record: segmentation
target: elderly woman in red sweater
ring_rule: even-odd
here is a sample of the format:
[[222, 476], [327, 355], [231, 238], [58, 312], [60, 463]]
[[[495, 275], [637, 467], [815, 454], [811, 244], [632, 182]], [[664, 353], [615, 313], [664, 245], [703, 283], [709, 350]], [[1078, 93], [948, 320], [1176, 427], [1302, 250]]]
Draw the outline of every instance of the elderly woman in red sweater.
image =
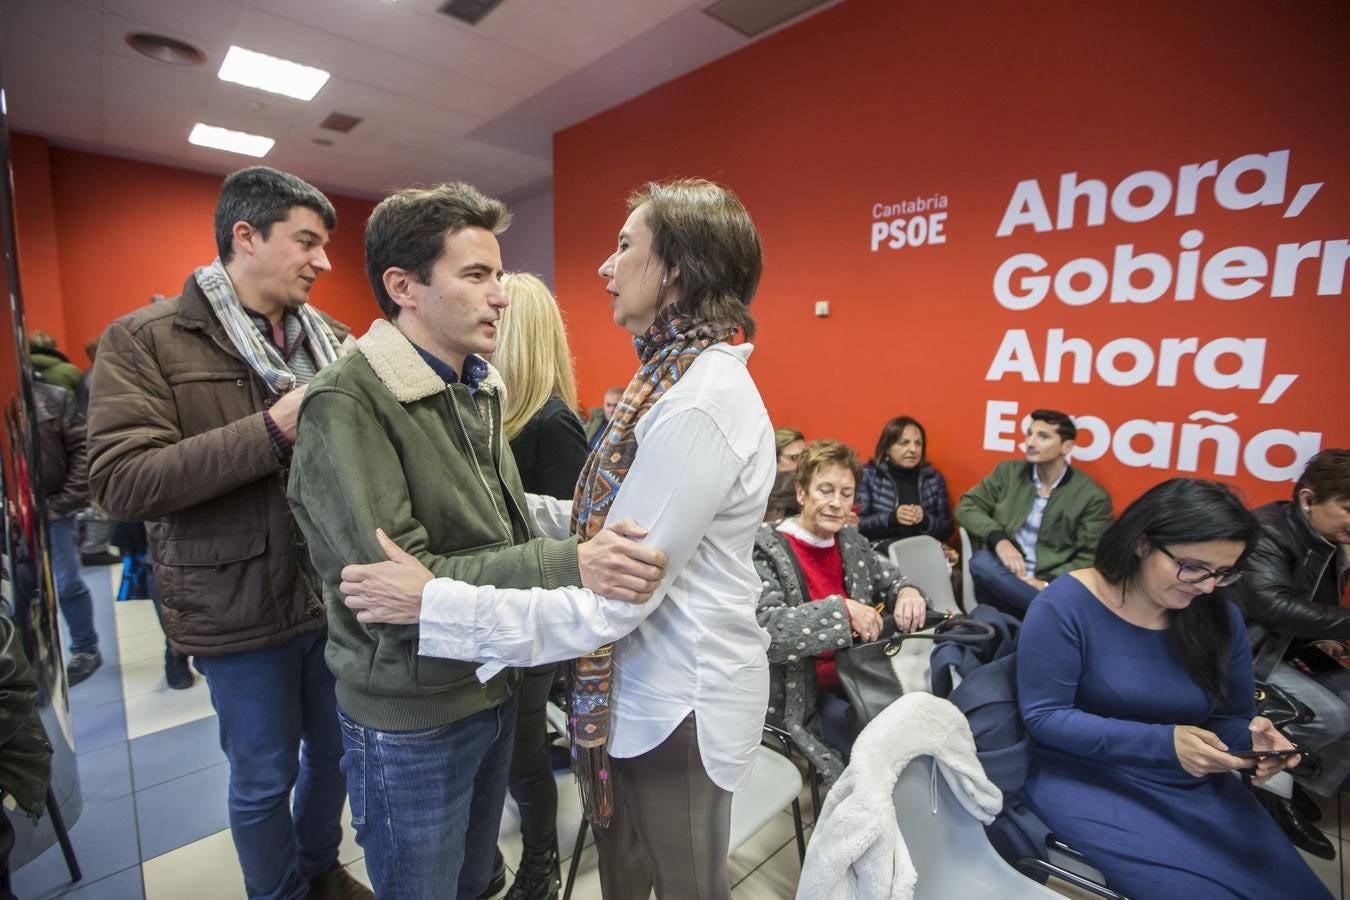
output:
[[862, 467], [852, 449], [835, 440], [818, 440], [808, 444], [797, 467], [796, 489], [801, 514], [760, 526], [753, 558], [764, 585], [756, 616], [769, 635], [770, 695], [767, 720], [787, 729], [802, 752], [811, 759], [829, 784], [842, 772], [858, 729], [838, 681], [833, 658], [835, 651], [879, 638], [888, 615], [902, 633], [922, 628], [927, 612], [926, 597], [887, 560], [877, 555], [855, 525], [848, 524]]

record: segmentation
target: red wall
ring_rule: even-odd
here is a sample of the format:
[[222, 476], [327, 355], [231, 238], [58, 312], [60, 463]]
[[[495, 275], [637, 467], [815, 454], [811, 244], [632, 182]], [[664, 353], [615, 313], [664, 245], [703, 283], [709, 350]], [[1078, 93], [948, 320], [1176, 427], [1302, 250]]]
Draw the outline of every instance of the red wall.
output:
[[[1067, 304], [1052, 295], [1030, 310], [1009, 309], [995, 298], [995, 272], [1017, 253], [1038, 253], [1054, 271], [1072, 258], [1095, 258], [1110, 268], [1118, 245], [1161, 254], [1176, 270], [1184, 232], [1203, 231], [1198, 267], [1224, 248], [1249, 245], [1273, 266], [1278, 244], [1350, 239], [1350, 57], [1344, 51], [1350, 8], [1343, 4], [1290, 7], [1248, 2], [1216, 4], [943, 3], [851, 0], [561, 133], [555, 139], [556, 284], [568, 321], [585, 401], [596, 404], [606, 384], [625, 383], [635, 366], [629, 342], [613, 324], [596, 267], [613, 248], [626, 194], [646, 180], [693, 174], [718, 180], [737, 191], [759, 226], [765, 247], [766, 273], [752, 308], [761, 328], [751, 366], [775, 423], [800, 427], [811, 437], [838, 436], [869, 456], [884, 419], [905, 412], [926, 422], [932, 456], [958, 494], [1014, 451], [985, 436], [988, 401], [1009, 401], [1023, 414], [1040, 405], [1098, 418], [1084, 435], [1078, 461], [1122, 501], [1179, 470], [1238, 483], [1253, 503], [1287, 495], [1293, 464], [1316, 448], [1350, 445], [1350, 419], [1344, 411], [1350, 313], [1344, 282], [1319, 296], [1317, 261], [1302, 264], [1292, 297], [1272, 298], [1270, 275], [1248, 299], [1218, 300], [1201, 285], [1191, 301], [1164, 296], [1152, 302]], [[1174, 201], [1147, 221], [1124, 221], [1108, 210], [1103, 224], [1087, 226], [1081, 200], [1074, 228], [1037, 232], [1030, 224], [996, 236], [1018, 183], [1036, 178], [1054, 221], [1060, 175], [1101, 179], [1109, 191], [1130, 174], [1155, 169], [1175, 190], [1183, 166], [1288, 150], [1287, 185], [1278, 203], [1237, 210], [1219, 205], [1212, 178], [1201, 183], [1195, 212], [1178, 216]], [[1266, 340], [1258, 389], [1205, 386], [1185, 356], [1174, 386], [1159, 386], [1156, 373], [1135, 385], [1109, 385], [1093, 370], [1087, 384], [987, 375], [1003, 341], [1024, 329], [1039, 367], [1051, 328], [1100, 348], [1114, 338], [1136, 338], [1157, 353], [1166, 338]], [[945, 195], [944, 244], [871, 249], [877, 205]], [[1209, 424], [1240, 448], [1225, 475], [1211, 440], [1202, 443], [1195, 465], [1178, 464], [1179, 448]], [[1285, 217], [1302, 184], [1325, 182], [1302, 213]], [[1258, 401], [1280, 373], [1297, 379], [1274, 403]], [[1249, 171], [1228, 191], [1251, 192], [1271, 184]], [[1129, 421], [1133, 448], [1102, 443]], [[815, 301], [833, 305], [828, 319], [812, 315]], [[1231, 374], [1240, 360], [1228, 354], [1216, 366]], [[1153, 196], [1142, 187], [1128, 197], [1140, 206]]]
[[[192, 270], [214, 259], [213, 213], [222, 177], [48, 146], [42, 139], [16, 134], [16, 145], [25, 151], [15, 154], [15, 178], [19, 221], [21, 274], [29, 327], [50, 330], [73, 361], [85, 366], [84, 344], [112, 320], [149, 302], [152, 294], [177, 295]], [[329, 194], [339, 220], [327, 252], [334, 270], [318, 279], [312, 295], [313, 304], [362, 332], [379, 315], [365, 276], [362, 235], [372, 202]]]
[[21, 263], [20, 284], [25, 304], [25, 324], [30, 331], [45, 331], [55, 338], [60, 348], [72, 349], [67, 339], [57, 233], [54, 215], [48, 147], [45, 140], [15, 133], [9, 141], [14, 182], [17, 241]]

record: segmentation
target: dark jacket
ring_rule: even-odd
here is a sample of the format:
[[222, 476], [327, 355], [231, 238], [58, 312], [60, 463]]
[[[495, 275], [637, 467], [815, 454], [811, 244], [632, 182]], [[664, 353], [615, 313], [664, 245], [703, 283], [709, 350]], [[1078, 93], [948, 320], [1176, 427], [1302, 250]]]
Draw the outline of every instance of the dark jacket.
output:
[[[1112, 520], [1110, 496], [1083, 470], [1070, 466], [1046, 503], [1035, 549], [1037, 576], [1048, 581], [1071, 570], [1092, 566], [1099, 540]], [[1034, 464], [1024, 461], [1010, 460], [998, 464], [992, 472], [961, 497], [956, 510], [958, 523], [968, 531], [974, 547], [992, 550], [1004, 538], [1016, 545], [1015, 532], [1026, 522], [1037, 493], [1033, 476]], [[1018, 548], [1025, 556], [1026, 548]]]
[[[116, 519], [145, 521], [162, 604], [162, 623], [175, 651], [207, 657], [266, 648], [324, 626], [323, 606], [304, 541], [285, 498], [285, 470], [268, 435], [262, 414], [273, 400], [263, 383], [235, 350], [192, 276], [180, 297], [143, 308], [112, 323], [103, 335], [96, 360], [89, 420], [90, 480], [96, 501]], [[340, 341], [349, 329], [325, 317]]]
[[520, 477], [502, 432], [499, 379], [493, 371], [473, 394], [464, 383], [447, 384], [393, 325], [380, 319], [358, 343], [359, 349], [321, 371], [304, 397], [288, 492], [321, 578], [329, 625], [326, 659], [337, 680], [337, 700], [343, 712], [361, 725], [383, 731], [416, 730], [441, 727], [506, 701], [519, 679], [519, 669], [506, 669], [480, 685], [473, 662], [419, 655], [420, 625], [365, 625], [344, 604], [340, 588], [342, 567], [385, 559], [374, 532], [379, 528], [438, 576], [505, 589], [580, 585], [576, 540], [531, 539]]
[[0, 791], [13, 796], [18, 805], [32, 815], [40, 815], [45, 809], [47, 792], [50, 780], [52, 748], [37, 713], [38, 686], [33, 672], [23, 652], [21, 639], [11, 619], [0, 615]]
[[40, 381], [35, 381], [33, 387], [41, 457], [42, 486], [49, 512], [63, 518], [72, 516], [88, 504], [89, 496], [86, 425], [74, 395], [65, 389]]
[[1296, 503], [1278, 500], [1254, 511], [1262, 526], [1260, 537], [1245, 562], [1246, 573], [1241, 582], [1240, 601], [1249, 624], [1257, 654], [1255, 672], [1257, 679], [1267, 678], [1297, 640], [1350, 640], [1350, 609], [1339, 605], [1350, 571], [1341, 567], [1339, 547], [1316, 533]]
[[574, 496], [579, 474], [588, 456], [587, 440], [581, 422], [557, 395], [552, 395], [509, 443], [525, 492], [569, 500]]
[[70, 362], [65, 355], [54, 349], [41, 349], [30, 346], [30, 360], [34, 369], [47, 382], [75, 394], [82, 375], [81, 370]]
[[859, 515], [859, 528], [871, 541], [892, 540], [917, 534], [925, 534], [945, 542], [953, 533], [953, 521], [947, 485], [939, 470], [925, 462], [918, 471], [919, 505], [924, 509], [924, 518], [915, 526], [900, 526], [895, 516], [898, 503], [898, 490], [894, 480], [896, 468], [887, 460], [881, 464], [869, 463], [864, 467], [862, 480], [857, 495], [861, 508]]

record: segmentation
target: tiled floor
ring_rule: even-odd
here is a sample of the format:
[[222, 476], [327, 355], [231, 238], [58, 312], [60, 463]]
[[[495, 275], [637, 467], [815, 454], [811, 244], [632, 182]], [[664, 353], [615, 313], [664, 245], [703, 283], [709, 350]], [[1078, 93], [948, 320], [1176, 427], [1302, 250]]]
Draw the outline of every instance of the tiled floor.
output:
[[[72, 717], [85, 809], [70, 832], [85, 878], [72, 886], [57, 847], [14, 873], [14, 890], [21, 900], [44, 900], [58, 896], [104, 900], [206, 900], [244, 897], [242, 879], [228, 828], [226, 800], [228, 775], [209, 695], [202, 679], [189, 691], [171, 691], [163, 678], [163, 638], [149, 600], [114, 602], [118, 569], [85, 569], [94, 598], [104, 666], [89, 680], [71, 689]], [[791, 815], [783, 811], [730, 858], [736, 900], [791, 897], [800, 871]], [[569, 773], [559, 773], [559, 826], [566, 873], [580, 816], [577, 794]], [[600, 897], [594, 845], [588, 840], [579, 861], [574, 899], [596, 900]], [[507, 803], [500, 844], [510, 868], [519, 863], [520, 843], [515, 805]], [[339, 858], [359, 880], [367, 881], [361, 853], [344, 814], [344, 841]]]
[[[94, 900], [206, 900], [243, 898], [242, 880], [228, 829], [226, 802], [228, 772], [218, 743], [215, 717], [204, 681], [185, 691], [170, 691], [162, 678], [163, 639], [149, 601], [114, 602], [116, 570], [85, 570], [95, 599], [104, 665], [92, 678], [71, 690], [73, 724], [85, 809], [71, 833], [85, 879], [72, 886], [57, 847], [14, 873], [14, 891], [23, 900], [40, 900], [60, 896]], [[800, 871], [791, 815], [784, 810], [732, 855], [730, 863], [734, 900], [784, 900], [794, 895]], [[559, 774], [559, 832], [564, 852], [569, 858], [579, 819], [579, 805], [570, 774]], [[597, 900], [600, 896], [594, 846], [588, 841], [579, 862], [575, 900]], [[1334, 862], [1306, 857], [1335, 896], [1342, 898], [1341, 879], [1350, 880], [1344, 853]], [[515, 808], [508, 802], [500, 843], [510, 868], [519, 861], [520, 843]], [[346, 821], [340, 859], [359, 880], [367, 881], [361, 852]], [[1335, 830], [1338, 812], [1328, 802], [1322, 825]], [[808, 827], [814, 817], [807, 789], [800, 796]], [[1343, 800], [1342, 820], [1350, 827], [1350, 800]], [[1069, 896], [1085, 896], [1063, 886], [1059, 891]]]

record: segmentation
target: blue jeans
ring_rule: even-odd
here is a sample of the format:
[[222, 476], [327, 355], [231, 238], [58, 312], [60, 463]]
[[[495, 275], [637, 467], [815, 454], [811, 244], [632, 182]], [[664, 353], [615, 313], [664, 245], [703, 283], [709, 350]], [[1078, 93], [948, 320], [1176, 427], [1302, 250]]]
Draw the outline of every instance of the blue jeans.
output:
[[514, 695], [508, 702], [447, 725], [416, 731], [382, 731], [361, 726], [339, 711], [345, 751], [343, 760], [357, 841], [365, 852], [365, 867], [376, 896], [383, 900], [432, 900], [437, 897], [473, 900], [485, 892], [492, 875], [514, 739], [518, 700]]
[[1039, 590], [1023, 581], [1009, 571], [994, 553], [983, 549], [975, 552], [969, 559], [969, 571], [973, 579], [978, 602], [989, 604], [1002, 611], [1021, 619]]
[[327, 630], [320, 630], [262, 650], [196, 659], [196, 667], [205, 676], [219, 721], [221, 746], [230, 764], [229, 808], [231, 829], [249, 897], [282, 900], [306, 897], [310, 880], [336, 864], [341, 836], [340, 820], [345, 794], [341, 770], [342, 742], [337, 716], [333, 677], [324, 660]]
[[59, 606], [69, 628], [69, 649], [71, 654], [98, 650], [98, 637], [95, 629], [91, 592], [81, 576], [78, 546], [78, 525], [73, 517], [49, 519], [50, 557], [58, 594]]

